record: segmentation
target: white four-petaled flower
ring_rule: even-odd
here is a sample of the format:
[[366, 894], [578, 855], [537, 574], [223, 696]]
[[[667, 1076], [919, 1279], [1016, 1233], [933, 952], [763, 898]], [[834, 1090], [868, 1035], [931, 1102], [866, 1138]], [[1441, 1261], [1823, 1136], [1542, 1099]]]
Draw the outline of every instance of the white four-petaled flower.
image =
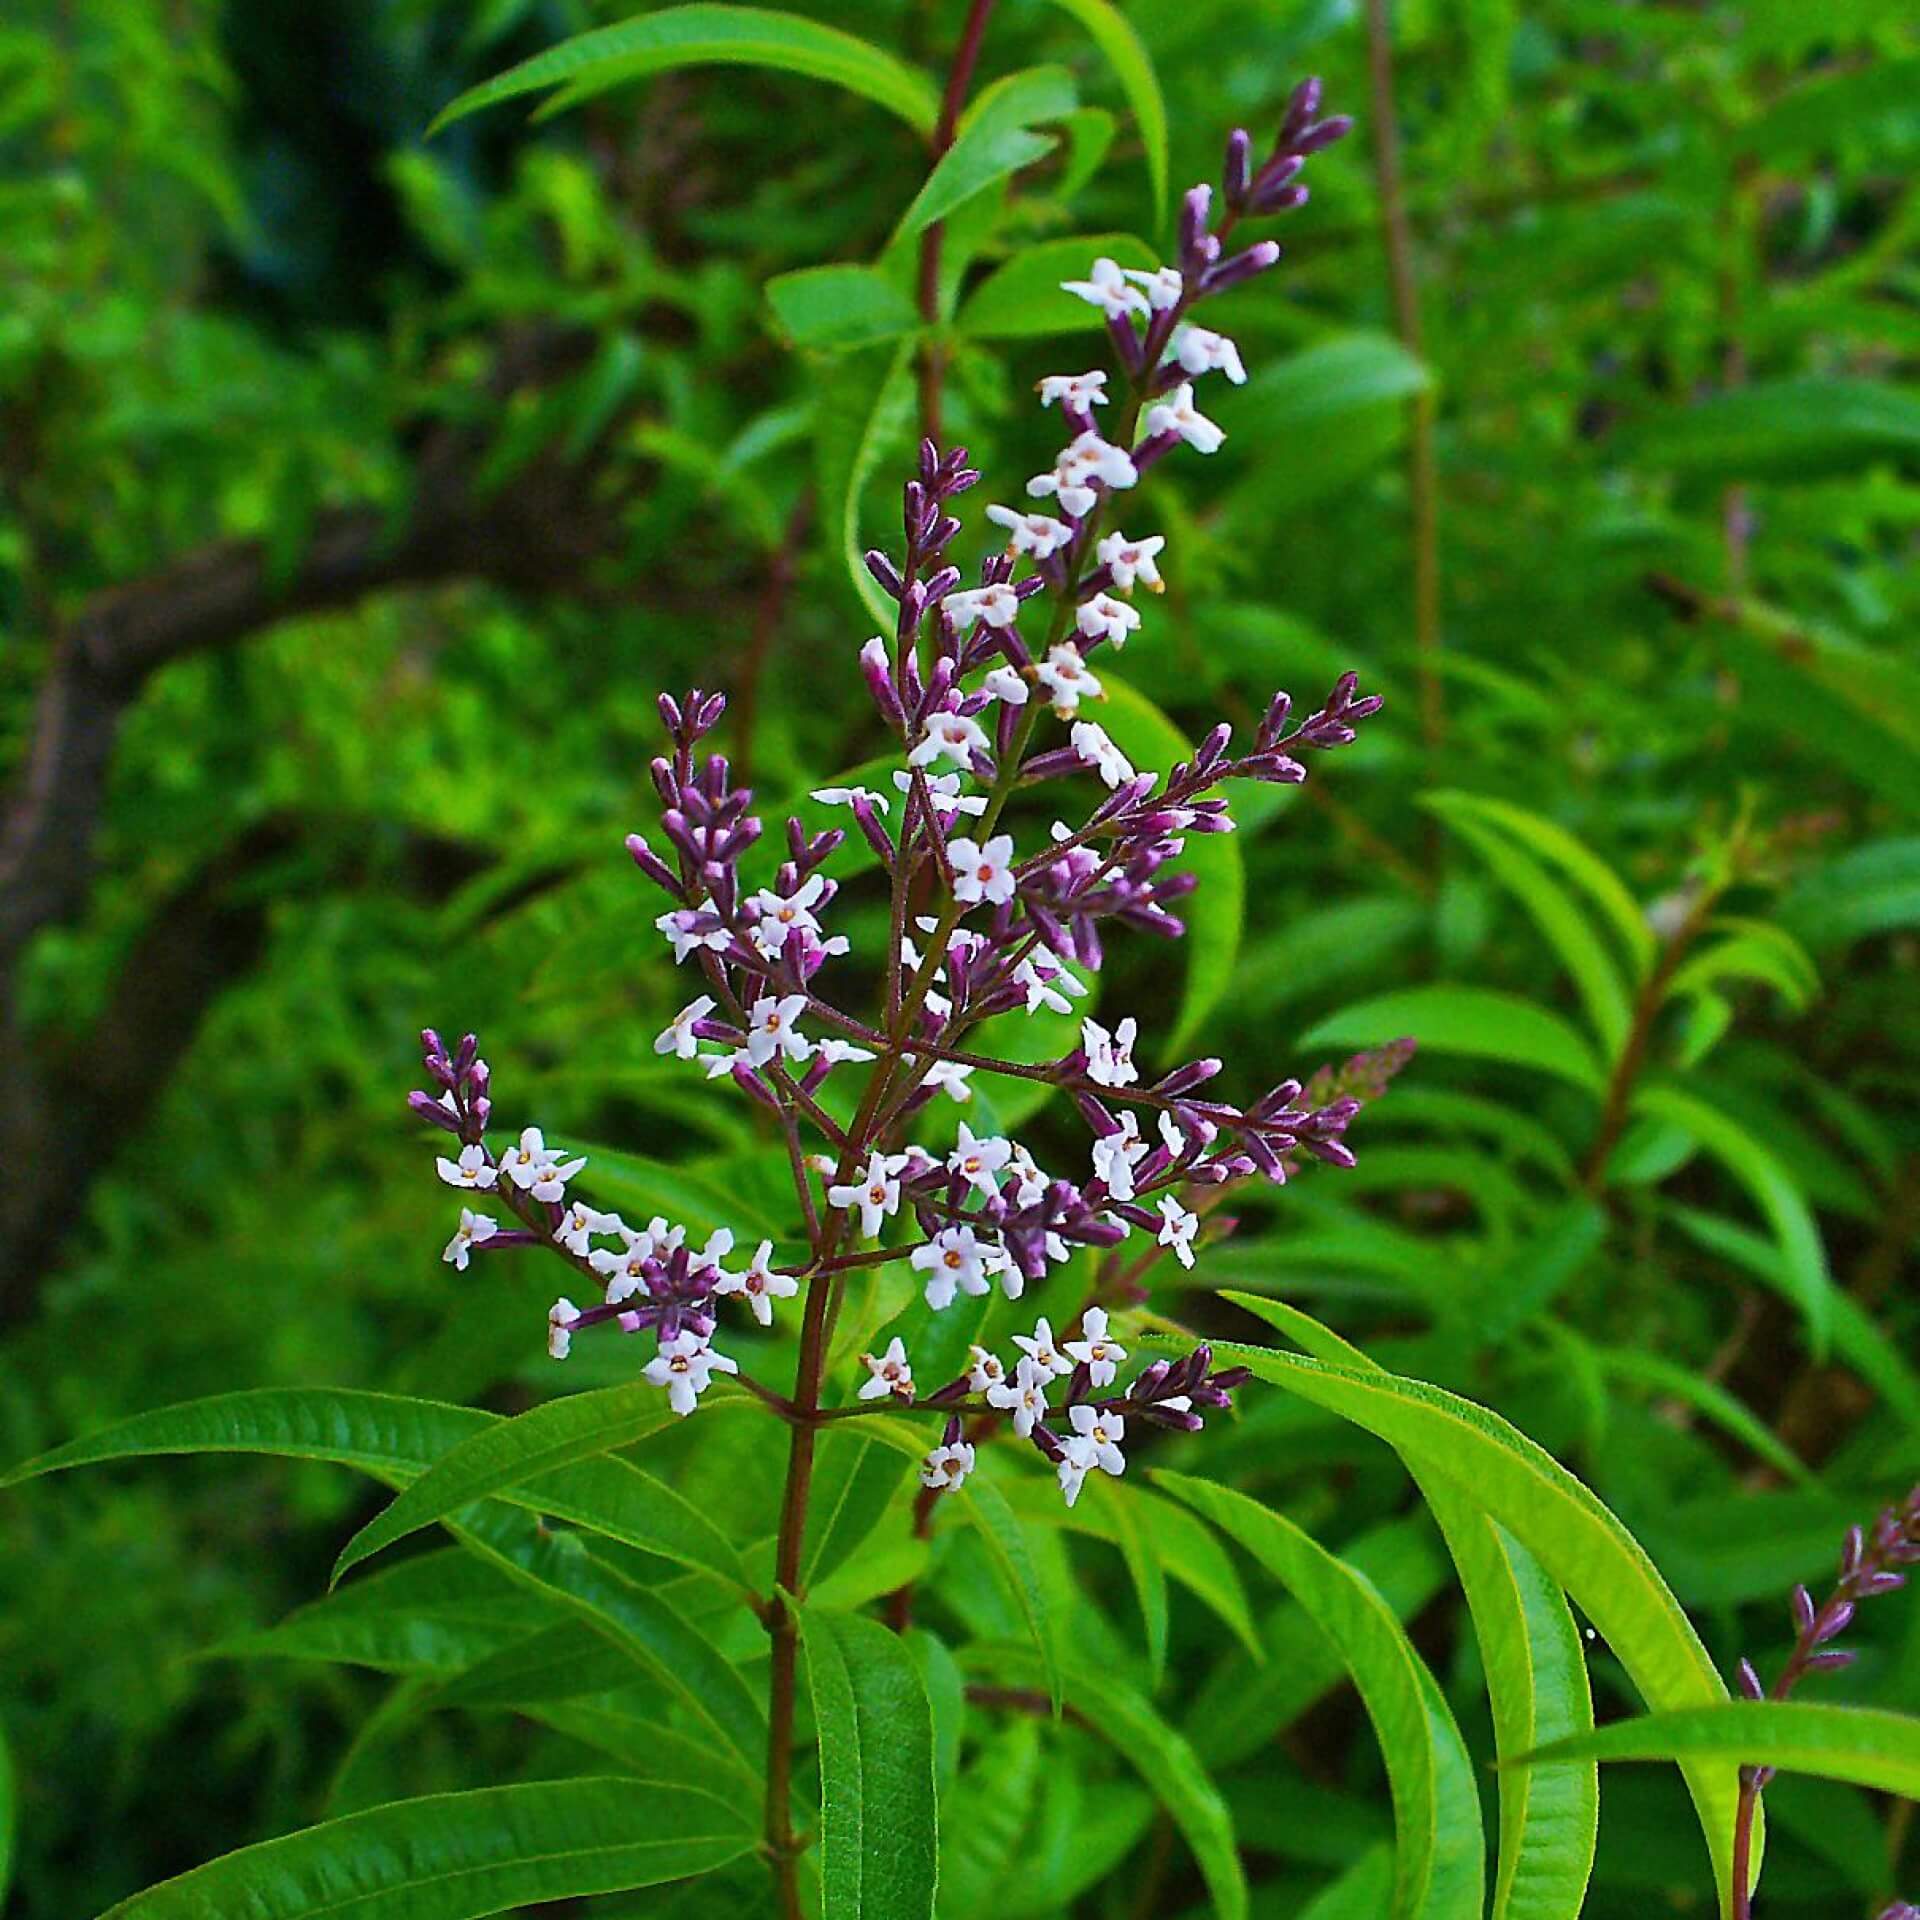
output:
[[771, 1266], [773, 1243], [764, 1239], [759, 1245], [748, 1268], [742, 1273], [722, 1271], [712, 1287], [715, 1294], [727, 1296], [739, 1294], [746, 1300], [759, 1324], [766, 1327], [772, 1323], [772, 1299], [793, 1297], [798, 1289], [798, 1283], [792, 1276], [776, 1273]]
[[[961, 775], [957, 772], [936, 775], [930, 774], [923, 775], [937, 812], [949, 812], [975, 817], [985, 814], [988, 802], [984, 795], [966, 795], [961, 792]], [[893, 776], [896, 785], [903, 793], [911, 790], [913, 783], [912, 772], [897, 770]]]
[[1156, 1244], [1171, 1248], [1182, 1266], [1190, 1270], [1196, 1262], [1192, 1244], [1200, 1224], [1198, 1215], [1188, 1210], [1173, 1196], [1169, 1195], [1162, 1198], [1158, 1203], [1163, 1222]]
[[715, 952], [724, 951], [731, 943], [731, 933], [723, 926], [717, 925], [701, 930], [694, 924], [704, 916], [692, 909], [678, 909], [658, 917], [655, 922], [656, 928], [666, 935], [672, 945], [676, 963], [682, 963], [693, 953], [704, 948]]
[[828, 787], [813, 791], [810, 797], [820, 804], [852, 806], [856, 801], [863, 801], [881, 813], [889, 813], [891, 803], [887, 796], [861, 786], [847, 787]]
[[1081, 699], [1099, 697], [1102, 693], [1101, 683], [1087, 667], [1077, 647], [1068, 641], [1050, 647], [1047, 659], [1034, 667], [1034, 678], [1047, 690], [1054, 713], [1067, 719], [1076, 713]]
[[620, 1230], [623, 1224], [615, 1214], [600, 1212], [576, 1200], [568, 1204], [553, 1232], [553, 1239], [577, 1256], [588, 1255], [593, 1234], [609, 1234]]
[[958, 1489], [973, 1469], [975, 1462], [975, 1448], [964, 1440], [936, 1446], [926, 1455], [921, 1471], [921, 1484], [929, 1490], [942, 1491]]
[[1165, 536], [1148, 536], [1132, 540], [1118, 530], [1105, 536], [1097, 543], [1096, 554], [1099, 561], [1111, 570], [1114, 584], [1121, 592], [1130, 591], [1137, 580], [1156, 592], [1163, 591], [1164, 584], [1158, 570], [1157, 556], [1165, 547]]
[[1003, 1364], [997, 1355], [977, 1344], [969, 1346], [969, 1366], [966, 1378], [969, 1389], [975, 1392], [985, 1392], [1003, 1383], [1006, 1377]]
[[1010, 550], [1016, 554], [1025, 554], [1042, 561], [1067, 545], [1073, 537], [1073, 528], [1056, 518], [1037, 511], [1027, 512], [1001, 505], [989, 505], [985, 517], [1008, 530]]
[[712, 996], [702, 995], [684, 1007], [654, 1040], [654, 1052], [663, 1055], [670, 1053], [683, 1060], [695, 1059], [698, 1054], [698, 1039], [693, 1030], [696, 1023], [707, 1018], [717, 1004]]
[[503, 1167], [513, 1182], [538, 1200], [552, 1202], [563, 1198], [566, 1183], [587, 1165], [584, 1157], [562, 1163], [556, 1150], [547, 1147], [539, 1127], [524, 1128], [517, 1144], [503, 1160]]
[[964, 1104], [972, 1100], [972, 1091], [968, 1083], [975, 1069], [971, 1065], [943, 1059], [933, 1061], [923, 1077], [923, 1085], [927, 1088], [945, 1092], [955, 1102]]
[[858, 1209], [862, 1233], [867, 1238], [877, 1237], [884, 1219], [897, 1211], [900, 1200], [900, 1174], [906, 1163], [903, 1156], [888, 1156], [876, 1148], [871, 1152], [865, 1174], [851, 1183], [829, 1186], [827, 1193], [828, 1204], [839, 1209]]
[[813, 910], [821, 901], [827, 887], [825, 877], [815, 872], [791, 895], [781, 895], [765, 888], [756, 893], [747, 902], [748, 910], [755, 916], [752, 933], [755, 946], [764, 958], [777, 959], [784, 950], [788, 934], [796, 928], [813, 933], [820, 932], [820, 924]]
[[871, 1376], [859, 1388], [858, 1397], [863, 1400], [871, 1400], [891, 1394], [904, 1400], [912, 1400], [914, 1392], [911, 1368], [901, 1339], [896, 1336], [890, 1342], [884, 1353], [878, 1356], [869, 1353], [861, 1357]]
[[951, 1305], [959, 1290], [978, 1297], [992, 1290], [989, 1275], [1000, 1251], [993, 1243], [980, 1241], [970, 1226], [949, 1226], [911, 1252], [910, 1265], [926, 1273], [925, 1296], [930, 1309], [941, 1312]]
[[456, 1161], [442, 1156], [436, 1158], [436, 1165], [440, 1178], [449, 1185], [466, 1189], [490, 1189], [495, 1185], [499, 1171], [489, 1160], [483, 1147], [476, 1144], [470, 1144], [463, 1147]]
[[566, 1360], [570, 1351], [572, 1328], [580, 1318], [579, 1311], [569, 1299], [560, 1296], [549, 1310], [548, 1321], [548, 1352], [551, 1359]]
[[1064, 1456], [1059, 1465], [1059, 1479], [1067, 1504], [1071, 1507], [1077, 1499], [1087, 1473], [1095, 1468], [1114, 1476], [1123, 1475], [1126, 1463], [1120, 1445], [1126, 1428], [1122, 1416], [1082, 1403], [1067, 1410], [1074, 1430], [1063, 1442]]
[[1135, 1083], [1139, 1075], [1131, 1054], [1138, 1032], [1137, 1020], [1131, 1016], [1120, 1021], [1112, 1032], [1090, 1018], [1082, 1021], [1082, 1045], [1087, 1057], [1087, 1075], [1098, 1084], [1116, 1088]]
[[959, 1125], [956, 1144], [946, 1162], [948, 1169], [961, 1177], [988, 1199], [998, 1197], [998, 1186], [995, 1177], [1009, 1162], [1013, 1151], [1011, 1141], [997, 1136], [977, 1137], [963, 1120]]
[[1075, 375], [1046, 375], [1037, 384], [1042, 406], [1051, 406], [1057, 402], [1075, 411], [1088, 414], [1094, 406], [1107, 404], [1108, 396], [1105, 390], [1108, 374], [1103, 368]]
[[1111, 1197], [1120, 1201], [1132, 1200], [1135, 1192], [1133, 1165], [1149, 1151], [1140, 1137], [1137, 1117], [1129, 1110], [1120, 1116], [1117, 1130], [1096, 1139], [1093, 1144], [1092, 1159], [1095, 1172], [1104, 1182]]
[[1206, 372], [1216, 370], [1224, 371], [1232, 384], [1243, 385], [1248, 378], [1236, 345], [1229, 337], [1202, 327], [1184, 325], [1177, 330], [1171, 343], [1172, 355], [1184, 372], [1196, 377]]
[[1117, 491], [1135, 486], [1139, 473], [1128, 451], [1108, 442], [1096, 432], [1088, 429], [1060, 452], [1051, 470], [1028, 481], [1027, 490], [1031, 497], [1056, 496], [1065, 512], [1076, 519], [1084, 517], [1097, 501], [1096, 480]]
[[587, 1254], [589, 1265], [606, 1280], [605, 1298], [608, 1305], [618, 1305], [638, 1292], [646, 1282], [645, 1265], [658, 1251], [667, 1252], [672, 1248], [659, 1248], [654, 1232], [629, 1227], [616, 1219], [609, 1229], [622, 1241], [621, 1249], [597, 1248]]
[[1082, 1319], [1082, 1339], [1065, 1344], [1065, 1351], [1072, 1359], [1088, 1368], [1091, 1384], [1097, 1388], [1110, 1384], [1116, 1376], [1118, 1363], [1127, 1359], [1127, 1350], [1111, 1338], [1108, 1332], [1108, 1319], [1105, 1309], [1096, 1306], [1087, 1308]]
[[1010, 835], [1002, 834], [991, 837], [982, 847], [969, 838], [956, 838], [948, 843], [947, 853], [953, 876], [953, 896], [963, 906], [986, 902], [997, 906], [1011, 900], [1015, 889], [1013, 840]]
[[1176, 434], [1188, 445], [1204, 455], [1216, 452], [1226, 436], [1224, 430], [1194, 407], [1191, 383], [1181, 383], [1167, 398], [1149, 410], [1146, 421], [1146, 434], [1150, 438], [1169, 432]]
[[940, 603], [956, 627], [965, 628], [977, 620], [996, 630], [1007, 630], [1017, 622], [1021, 598], [1010, 585], [1000, 583], [977, 589], [951, 592]]
[[908, 756], [910, 766], [925, 767], [943, 756], [962, 768], [970, 765], [973, 754], [989, 752], [991, 741], [975, 719], [955, 712], [947, 711], [928, 716], [920, 739]]
[[694, 1412], [701, 1394], [710, 1386], [713, 1372], [738, 1374], [737, 1362], [713, 1349], [706, 1338], [685, 1327], [670, 1340], [661, 1342], [655, 1358], [643, 1369], [643, 1377], [652, 1384], [667, 1388], [671, 1410], [683, 1417]]
[[1163, 265], [1153, 270], [1125, 269], [1126, 278], [1142, 288], [1150, 307], [1155, 311], [1167, 311], [1180, 302], [1184, 288], [1183, 277], [1177, 268]]
[[1051, 1371], [1031, 1358], [1023, 1358], [1018, 1364], [1014, 1380], [989, 1386], [986, 1396], [990, 1405], [1011, 1412], [1014, 1431], [1021, 1438], [1030, 1437], [1034, 1427], [1044, 1419], [1048, 1409], [1045, 1389], [1052, 1376]]
[[1118, 650], [1123, 649], [1126, 641], [1141, 625], [1141, 616], [1131, 605], [1103, 591], [1082, 603], [1076, 608], [1076, 624], [1081, 634], [1092, 639], [1105, 638]]
[[982, 691], [1010, 706], [1024, 706], [1030, 697], [1028, 684], [1012, 666], [1002, 665], [989, 671], [982, 679]]
[[1100, 308], [1109, 320], [1129, 314], [1150, 312], [1147, 296], [1129, 284], [1128, 279], [1116, 262], [1109, 257], [1095, 258], [1087, 280], [1060, 283], [1063, 289]]
[[1060, 1351], [1047, 1318], [1038, 1319], [1032, 1336], [1014, 1336], [1014, 1343], [1045, 1377], [1057, 1377], [1071, 1374], [1074, 1363]]
[[784, 996], [761, 996], [751, 1007], [746, 1053], [751, 1066], [762, 1067], [777, 1056], [800, 1061], [810, 1058], [813, 1044], [799, 1031], [798, 1020], [806, 1005], [804, 993]]
[[456, 1271], [465, 1271], [468, 1266], [471, 1248], [490, 1240], [499, 1230], [497, 1220], [477, 1214], [464, 1206], [461, 1210], [459, 1225], [443, 1251], [443, 1260], [453, 1265]]

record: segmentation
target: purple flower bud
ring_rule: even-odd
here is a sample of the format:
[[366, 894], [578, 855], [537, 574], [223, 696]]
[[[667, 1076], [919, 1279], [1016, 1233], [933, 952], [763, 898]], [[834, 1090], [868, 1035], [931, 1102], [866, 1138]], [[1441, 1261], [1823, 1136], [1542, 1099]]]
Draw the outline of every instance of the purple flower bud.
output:
[[1797, 1632], [1804, 1635], [1813, 1627], [1816, 1617], [1816, 1607], [1810, 1592], [1804, 1584], [1796, 1584], [1790, 1595], [1790, 1608]]
[[1855, 1604], [1849, 1600], [1840, 1600], [1829, 1604], [1813, 1624], [1812, 1643], [1817, 1646], [1827, 1643], [1842, 1633], [1851, 1622], [1855, 1613]]
[[1262, 189], [1251, 202], [1253, 211], [1266, 214], [1278, 214], [1296, 210], [1310, 199], [1310, 190], [1305, 184], [1295, 183]]
[[657, 709], [668, 732], [677, 738], [684, 724], [682, 711], [677, 701], [669, 694], [663, 691], [657, 697]]
[[892, 678], [891, 666], [885, 641], [876, 635], [862, 647], [859, 657], [862, 673], [871, 696], [884, 719], [895, 728], [905, 730], [906, 716]]
[[408, 1096], [408, 1105], [417, 1116], [451, 1133], [459, 1134], [460, 1129], [459, 1119], [433, 1096], [420, 1091], [413, 1091]]
[[1270, 240], [1263, 240], [1206, 271], [1200, 290], [1203, 295], [1213, 295], [1243, 283], [1274, 266], [1282, 256], [1278, 244]]
[[1766, 1697], [1765, 1689], [1757, 1672], [1747, 1658], [1742, 1657], [1738, 1663], [1737, 1680], [1742, 1693], [1750, 1700], [1761, 1701]]
[[901, 576], [889, 558], [881, 550], [875, 549], [865, 552], [864, 562], [873, 578], [891, 598], [898, 600], [902, 590]]
[[1311, 124], [1318, 110], [1324, 85], [1318, 76], [1311, 76], [1298, 83], [1290, 96], [1279, 137], [1282, 146], [1291, 146], [1298, 134]]
[[1237, 210], [1244, 199], [1250, 179], [1251, 137], [1245, 129], [1235, 129], [1228, 138], [1222, 170], [1225, 196], [1228, 206]]
[[1295, 152], [1305, 155], [1324, 150], [1347, 136], [1355, 123], [1350, 115], [1334, 115], [1308, 128], [1291, 142]]
[[1827, 1649], [1810, 1655], [1804, 1663], [1804, 1671], [1812, 1672], [1839, 1671], [1851, 1665], [1857, 1657], [1853, 1650], [1839, 1649]]

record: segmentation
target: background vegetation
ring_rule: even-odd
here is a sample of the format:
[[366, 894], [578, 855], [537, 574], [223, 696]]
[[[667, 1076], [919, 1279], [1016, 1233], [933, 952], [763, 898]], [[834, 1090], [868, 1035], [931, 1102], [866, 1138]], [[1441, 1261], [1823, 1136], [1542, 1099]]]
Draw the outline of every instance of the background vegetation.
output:
[[[943, 429], [994, 475], [1036, 471], [1053, 451], [1029, 385], [1084, 360], [1085, 311], [1044, 291], [1103, 234], [1164, 242], [1173, 188], [1212, 174], [1228, 126], [1268, 127], [1305, 70], [1362, 128], [1320, 159], [1284, 265], [1229, 322], [1257, 376], [1221, 406], [1227, 451], [1154, 485], [1179, 561], [1129, 677], [1189, 730], [1356, 667], [1391, 703], [1354, 752], [1253, 817], [1236, 841], [1246, 905], [1186, 948], [1126, 953], [1111, 1004], [1185, 1003], [1213, 1052], [1303, 1070], [1405, 1032], [1422, 1052], [1353, 1134], [1362, 1166], [1263, 1198], [1195, 1278], [1299, 1300], [1390, 1364], [1492, 1404], [1577, 1470], [1644, 1540], [1723, 1668], [1791, 1637], [1779, 1596], [1919, 1466], [1920, 676], [1914, 662], [1920, 50], [1880, 0], [1401, 0], [1391, 52], [1359, 0], [1129, 0], [1153, 79], [1086, 30], [1090, 7], [1007, 0], [993, 13], [979, 80], [1053, 63], [1036, 159], [955, 215], [938, 299]], [[880, 532], [916, 422], [912, 262], [887, 241], [927, 163], [908, 118], [806, 79], [729, 69], [663, 73], [529, 131], [513, 107], [422, 134], [461, 89], [623, 9], [570, 0], [337, 0], [300, 9], [167, 0], [24, 1], [0, 27], [0, 761], [14, 791], [0, 849], [0, 1455], [10, 1462], [135, 1410], [243, 1385], [357, 1384], [517, 1410], [554, 1388], [539, 1335], [549, 1284], [502, 1258], [456, 1282], [437, 1258], [448, 1211], [403, 1106], [421, 1024], [481, 1028], [509, 1109], [677, 1168], [685, 1195], [756, 1191], [753, 1117], [657, 1066], [650, 1040], [682, 998], [618, 840], [647, 814], [657, 686], [726, 685], [731, 754], [780, 797], [873, 751], [846, 669], [870, 626], [847, 557]], [[395, 1794], [576, 1771], [584, 1726], [407, 1710], [473, 1636], [423, 1599], [413, 1631], [375, 1642], [335, 1617], [285, 1629], [374, 1497], [333, 1468], [220, 1461], [133, 1466], [27, 1486], [0, 1500], [0, 1719], [14, 1762], [14, 1912], [77, 1916], [231, 1846]], [[1266, 1915], [1292, 1914], [1390, 1831], [1374, 1740], [1314, 1632], [1250, 1565], [1264, 1670], [1178, 1585], [1157, 1687], [1112, 1543], [1045, 1527], [1049, 1579], [1079, 1581], [1087, 1645], [1137, 1680], [1217, 1775]], [[943, 1911], [1171, 1913], [1202, 1902], [1181, 1842], [1130, 1772], [1067, 1729], [979, 1714], [957, 1758], [986, 1852], [948, 1865]], [[1252, 1389], [1241, 1421], [1160, 1458], [1258, 1493], [1368, 1573], [1441, 1674], [1477, 1753], [1488, 1745], [1475, 1649], [1435, 1531], [1384, 1448], [1304, 1403]], [[1917, 1879], [1907, 1806], [1791, 1778], [1771, 1789], [1770, 1916], [1853, 1914]], [[1710, 1913], [1711, 1876], [1675, 1776], [1609, 1771], [1592, 1914]], [[1823, 1695], [1920, 1707], [1920, 1610], [1895, 1598], [1862, 1616], [1862, 1661]], [[879, 0], [845, 25], [940, 76], [964, 9]], [[698, 1436], [669, 1458], [696, 1498], [755, 1499], [754, 1464]], [[1225, 1334], [1254, 1324], [1197, 1293], [1167, 1309]], [[1600, 1642], [1589, 1653], [1603, 1712], [1632, 1697]], [[610, 1377], [614, 1343], [581, 1343], [565, 1384]], [[994, 1604], [948, 1540], [952, 1592]], [[1042, 1782], [1098, 1793], [1091, 1826]]]

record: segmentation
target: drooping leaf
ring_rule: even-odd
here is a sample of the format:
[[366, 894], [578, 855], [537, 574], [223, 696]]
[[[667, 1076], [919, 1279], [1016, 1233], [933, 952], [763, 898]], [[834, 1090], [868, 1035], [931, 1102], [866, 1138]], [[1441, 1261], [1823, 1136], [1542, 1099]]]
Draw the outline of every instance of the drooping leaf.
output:
[[1098, 44], [1123, 88], [1138, 128], [1149, 174], [1152, 224], [1159, 223], [1167, 199], [1169, 134], [1166, 108], [1152, 58], [1132, 22], [1109, 0], [1052, 0], [1055, 5], [1072, 15]]
[[1111, 1518], [1114, 1538], [1126, 1565], [1142, 1618], [1150, 1676], [1156, 1691], [1165, 1671], [1168, 1628], [1167, 1578], [1146, 1517], [1139, 1504], [1136, 1488], [1121, 1480], [1100, 1476], [1096, 1496]]
[[786, 12], [745, 6], [699, 4], [668, 8], [574, 37], [459, 95], [433, 122], [430, 133], [505, 99], [559, 88], [547, 111], [568, 107], [634, 79], [677, 68], [712, 64], [761, 66], [826, 81], [880, 104], [923, 134], [932, 132], [938, 113], [938, 93], [927, 77], [877, 46], [839, 29]]
[[930, 1920], [938, 1867], [938, 1839], [931, 1712], [916, 1662], [902, 1641], [875, 1620], [808, 1605], [799, 1613], [820, 1752], [822, 1920]]
[[1155, 1482], [1192, 1506], [1248, 1551], [1280, 1581], [1339, 1648], [1376, 1731], [1395, 1807], [1396, 1843], [1393, 1913], [1397, 1920], [1480, 1920], [1484, 1890], [1484, 1843], [1471, 1761], [1440, 1691], [1386, 1604], [1365, 1580], [1288, 1520], [1239, 1492], [1168, 1470], [1155, 1470]]
[[1857, 469], [1877, 457], [1911, 458], [1920, 446], [1920, 400], [1896, 385], [1861, 379], [1827, 378], [1757, 383], [1724, 391], [1659, 415], [1633, 438], [1633, 455], [1641, 464], [1705, 478], [1752, 479], [1770, 476], [1801, 482], [1816, 476]]
[[1837, 1780], [1911, 1799], [1920, 1799], [1920, 1716], [1864, 1707], [1734, 1700], [1714, 1706], [1652, 1714], [1618, 1721], [1536, 1749], [1515, 1763], [1540, 1767], [1571, 1760], [1720, 1760]]
[[[445, 1455], [350, 1540], [337, 1560], [332, 1577], [335, 1583], [354, 1565], [446, 1515], [487, 1496], [521, 1488], [551, 1472], [637, 1441], [670, 1425], [677, 1417], [650, 1385], [639, 1384], [592, 1391], [539, 1406], [516, 1418], [490, 1424]], [[599, 1459], [595, 1479], [619, 1505], [629, 1543], [744, 1587], [748, 1583], [737, 1550], [715, 1524], [672, 1488], [623, 1459]]]
[[1237, 434], [1253, 445], [1288, 446], [1303, 436], [1326, 434], [1329, 422], [1409, 397], [1431, 384], [1429, 369], [1396, 340], [1385, 334], [1357, 332], [1320, 341], [1255, 373], [1244, 386], [1211, 396], [1206, 407], [1233, 439]]
[[911, 236], [940, 220], [988, 186], [1051, 152], [1055, 140], [1032, 131], [1037, 124], [1059, 121], [1078, 105], [1074, 77], [1064, 68], [1039, 67], [1004, 77], [985, 89], [961, 118], [952, 147], [942, 156], [900, 220], [896, 239]]
[[1301, 1038], [1300, 1045], [1370, 1047], [1410, 1034], [1423, 1048], [1504, 1062], [1552, 1074], [1597, 1095], [1604, 1089], [1605, 1077], [1587, 1042], [1563, 1017], [1518, 996], [1490, 989], [1437, 984], [1391, 993], [1350, 1006], [1322, 1021]]
[[115, 1906], [102, 1920], [206, 1920], [213, 1915], [245, 1915], [251, 1920], [464, 1920], [534, 1904], [650, 1886], [713, 1870], [749, 1850], [757, 1840], [739, 1803], [702, 1790], [662, 1784], [646, 1789], [646, 1819], [636, 1820], [637, 1790], [632, 1780], [596, 1777], [481, 1789], [395, 1802], [226, 1855]]

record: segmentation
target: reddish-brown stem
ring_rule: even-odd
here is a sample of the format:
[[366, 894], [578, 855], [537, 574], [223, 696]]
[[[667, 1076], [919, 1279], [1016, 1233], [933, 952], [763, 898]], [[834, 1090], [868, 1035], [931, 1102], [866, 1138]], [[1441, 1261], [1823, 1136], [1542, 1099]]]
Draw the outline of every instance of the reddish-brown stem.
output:
[[[919, 362], [919, 405], [921, 434], [937, 443], [942, 437], [942, 401], [946, 357], [943, 345], [931, 335], [940, 320], [939, 293], [944, 221], [933, 221], [922, 231], [918, 264], [918, 309], [929, 336], [923, 343]], [[971, 83], [994, 0], [972, 0], [949, 75], [932, 144], [932, 161], [935, 166], [952, 146], [960, 113]]]

